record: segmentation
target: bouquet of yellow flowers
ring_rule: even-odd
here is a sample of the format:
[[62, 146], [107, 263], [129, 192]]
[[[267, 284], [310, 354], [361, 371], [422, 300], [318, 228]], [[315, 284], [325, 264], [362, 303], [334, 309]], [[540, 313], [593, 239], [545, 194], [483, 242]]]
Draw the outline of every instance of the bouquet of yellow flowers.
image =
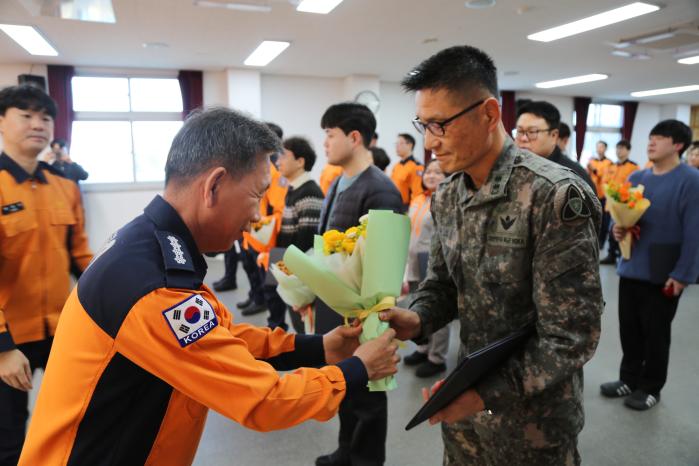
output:
[[[407, 216], [394, 213], [390, 211], [372, 210], [360, 220], [360, 224], [342, 232], [335, 230], [328, 231], [322, 236], [316, 236], [312, 255], [307, 255], [293, 246], [289, 247], [284, 256], [284, 262], [289, 270], [332, 309], [343, 316], [347, 324], [349, 318], [358, 318], [363, 325], [360, 343], [377, 337], [388, 329], [388, 324], [379, 320], [378, 312], [394, 307], [396, 299], [400, 294], [407, 256], [410, 231], [410, 222]], [[392, 376], [382, 380], [369, 382], [370, 391], [387, 391], [397, 387]]]
[[[650, 206], [650, 201], [643, 197], [644, 187], [642, 184], [632, 188], [631, 183], [627, 182], [621, 184], [613, 182], [609, 182], [604, 188], [607, 201], [606, 207], [614, 221], [618, 225], [624, 228], [630, 228], [635, 225]], [[621, 252], [623, 258], [627, 260], [631, 258], [632, 236], [631, 232], [627, 232], [622, 240], [619, 244]]]
[[344, 232], [336, 230], [329, 230], [322, 235], [322, 244], [323, 260], [330, 270], [339, 278], [350, 287], [357, 290], [361, 289], [362, 271], [362, 258], [366, 236], [368, 220], [368, 216], [365, 216], [360, 219], [360, 225], [351, 227]]

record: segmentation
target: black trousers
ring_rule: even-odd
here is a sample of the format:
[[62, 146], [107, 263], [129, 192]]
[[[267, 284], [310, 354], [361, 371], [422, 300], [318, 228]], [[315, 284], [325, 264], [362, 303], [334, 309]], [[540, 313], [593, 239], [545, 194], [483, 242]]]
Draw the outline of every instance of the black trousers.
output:
[[296, 312], [288, 305], [287, 308], [292, 326], [297, 334], [305, 334], [305, 325], [300, 315]]
[[610, 224], [608, 239], [608, 255], [615, 258], [619, 258], [621, 253], [620, 252], [620, 248], [619, 244], [614, 237], [612, 229]]
[[268, 323], [268, 327], [273, 329], [279, 327], [285, 330], [288, 330], [288, 326], [285, 321], [287, 307], [279, 295], [276, 290], [276, 285], [269, 285], [265, 284], [263, 287], [263, 291], [266, 304], [269, 310]]
[[223, 278], [230, 280], [235, 284], [237, 280], [237, 268], [239, 260], [239, 254], [237, 250], [235, 244], [231, 249], [224, 254], [224, 274]]
[[[383, 465], [385, 458], [385, 447], [387, 432], [387, 401], [386, 392], [370, 392], [367, 387], [357, 391], [342, 401], [339, 410], [340, 431], [339, 436], [339, 448], [344, 454], [349, 455], [353, 466], [368, 466]], [[343, 318], [319, 299], [315, 301], [316, 311], [316, 334], [324, 334], [343, 324]]]
[[263, 287], [264, 279], [264, 274], [262, 270], [256, 263], [258, 254], [252, 249], [247, 249], [242, 248], [240, 254], [240, 259], [250, 283], [249, 297], [255, 304], [265, 304], [265, 300]]
[[[26, 432], [26, 424], [29, 416], [28, 407], [28, 393], [20, 390], [14, 389], [0, 380], [0, 466], [16, 466], [21, 452]], [[45, 368], [50, 351], [53, 338], [18, 345], [18, 349], [26, 356], [29, 361], [32, 373], [39, 368]]]
[[342, 400], [339, 411], [340, 428], [339, 437], [339, 449], [349, 455], [352, 466], [379, 466], [384, 464], [385, 458], [385, 446], [387, 434], [387, 399], [386, 392], [370, 392], [367, 387]]
[[671, 337], [671, 324], [677, 309], [679, 297], [668, 298], [662, 292], [663, 286], [644, 281], [628, 279], [621, 277], [619, 287], [619, 327], [623, 356], [620, 369], [620, 379], [633, 389], [640, 389], [652, 395], [659, 394], [667, 379], [667, 375]]

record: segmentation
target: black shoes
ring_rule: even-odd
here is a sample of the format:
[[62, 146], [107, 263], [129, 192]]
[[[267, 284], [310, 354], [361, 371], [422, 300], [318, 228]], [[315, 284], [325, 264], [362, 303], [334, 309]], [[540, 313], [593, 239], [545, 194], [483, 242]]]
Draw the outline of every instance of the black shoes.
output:
[[631, 395], [627, 397], [624, 401], [624, 405], [634, 410], [643, 411], [650, 409], [656, 405], [660, 400], [660, 394], [652, 395], [647, 393], [642, 390], [635, 390]]
[[403, 359], [405, 365], [410, 366], [415, 366], [420, 364], [426, 361], [428, 357], [426, 353], [422, 353], [418, 351], [414, 351], [411, 355], [407, 356]]
[[339, 449], [334, 452], [330, 454], [321, 456], [316, 458], [315, 465], [318, 466], [351, 466], [350, 458], [348, 454]]
[[643, 411], [653, 408], [660, 400], [660, 394], [650, 394], [642, 390], [638, 389], [632, 391], [628, 385], [621, 381], [604, 383], [600, 387], [601, 394], [610, 398], [615, 398], [626, 397], [624, 401], [624, 405], [635, 410]]
[[428, 378], [446, 370], [446, 364], [436, 364], [428, 360], [428, 354], [415, 351], [403, 359], [405, 366], [418, 366], [416, 370], [416, 376], [422, 378]]
[[606, 397], [613, 398], [624, 397], [630, 395], [632, 392], [631, 388], [628, 385], [621, 381], [603, 383], [600, 387], [601, 394]]
[[446, 371], [446, 366], [444, 363], [436, 364], [428, 360], [426, 360], [418, 366], [415, 373], [417, 377], [424, 378], [428, 378], [440, 373]]
[[250, 306], [252, 303], [251, 297], [250, 299], [249, 297], [244, 301], [236, 303], [236, 308], [241, 309]]
[[237, 289], [237, 285], [235, 281], [227, 277], [223, 277], [223, 278], [213, 283], [213, 289], [218, 292], [233, 290]]
[[249, 306], [240, 308], [242, 316], [249, 316], [263, 312], [267, 310], [267, 307], [263, 304], [257, 304], [253, 302]]
[[608, 255], [606, 257], [601, 260], [600, 259], [600, 264], [603, 265], [616, 265], [616, 259], [614, 256]]
[[253, 301], [249, 296], [245, 301], [240, 302], [236, 303], [236, 308], [240, 311], [242, 316], [248, 316], [260, 313], [266, 311], [267, 307], [263, 304], [258, 304]]

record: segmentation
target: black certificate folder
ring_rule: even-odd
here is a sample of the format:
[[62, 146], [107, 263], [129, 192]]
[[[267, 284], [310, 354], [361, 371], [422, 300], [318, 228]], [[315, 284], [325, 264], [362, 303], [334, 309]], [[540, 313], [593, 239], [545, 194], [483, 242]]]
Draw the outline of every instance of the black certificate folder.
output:
[[427, 401], [408, 424], [405, 429], [409, 430], [432, 416], [448, 405], [456, 398], [474, 385], [489, 372], [503, 364], [512, 353], [522, 345], [531, 335], [535, 326], [531, 324], [512, 334], [468, 355], [458, 365], [455, 370], [448, 375], [443, 384]]

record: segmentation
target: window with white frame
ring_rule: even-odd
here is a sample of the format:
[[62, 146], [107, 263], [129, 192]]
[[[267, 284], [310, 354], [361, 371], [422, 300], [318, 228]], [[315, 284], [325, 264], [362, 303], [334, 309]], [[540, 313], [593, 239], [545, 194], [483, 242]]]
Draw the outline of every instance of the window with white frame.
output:
[[87, 183], [126, 183], [164, 181], [164, 166], [172, 140], [182, 125], [182, 98], [178, 80], [174, 78], [77, 76], [72, 79], [73, 107], [75, 115], [72, 127], [71, 158], [85, 168], [90, 174]]
[[[615, 152], [614, 148], [621, 138], [621, 132], [623, 124], [623, 109], [622, 105], [594, 103], [589, 106], [587, 121], [587, 129], [582, 154], [580, 160], [580, 164], [584, 167], [586, 167], [590, 159], [596, 155], [596, 145], [598, 141], [605, 141], [608, 145], [606, 156], [612, 160], [616, 160]], [[571, 137], [571, 147], [575, 148], [575, 133], [574, 128], [576, 116], [574, 113], [573, 122], [573, 129]]]

